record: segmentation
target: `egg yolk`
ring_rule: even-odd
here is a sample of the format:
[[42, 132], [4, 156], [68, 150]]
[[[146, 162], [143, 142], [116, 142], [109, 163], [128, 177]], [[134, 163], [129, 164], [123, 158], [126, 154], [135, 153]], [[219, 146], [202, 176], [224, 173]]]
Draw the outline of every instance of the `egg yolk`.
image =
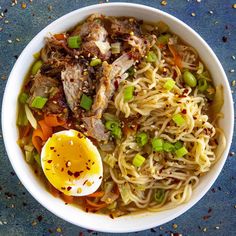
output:
[[87, 138], [81, 133], [77, 131], [73, 130], [63, 131], [53, 134], [44, 145], [41, 155], [41, 161], [44, 173], [49, 181], [54, 187], [62, 192], [67, 195], [80, 196], [89, 194], [95, 191], [99, 186], [101, 182], [102, 174], [102, 163], [100, 155], [97, 149], [88, 138]]

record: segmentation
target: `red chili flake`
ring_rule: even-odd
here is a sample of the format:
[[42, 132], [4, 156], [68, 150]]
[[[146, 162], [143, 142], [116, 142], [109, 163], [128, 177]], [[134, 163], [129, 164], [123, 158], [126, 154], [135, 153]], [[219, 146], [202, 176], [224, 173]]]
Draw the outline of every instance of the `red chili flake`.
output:
[[183, 109], [182, 112], [182, 114], [186, 114], [187, 113], [186, 109]]
[[222, 40], [225, 44], [226, 43], [228, 39], [225, 35], [224, 37], [223, 35]]
[[203, 216], [203, 220], [207, 220], [212, 216], [208, 215], [204, 215], [206, 216]]
[[90, 168], [88, 167], [85, 168], [88, 170], [90, 170]]
[[84, 137], [81, 133], [78, 133], [77, 137], [78, 135], [78, 139], [79, 137], [80, 139]]
[[38, 221], [41, 222], [43, 218], [40, 214], [37, 218]]
[[49, 160], [46, 162], [51, 163], [52, 163], [52, 160]]
[[102, 176], [99, 176], [99, 179], [102, 179]]
[[72, 172], [69, 170], [67, 171], [68, 175], [72, 176], [73, 174], [73, 172]]
[[81, 232], [80, 231], [79, 236], [83, 236], [83, 232]]
[[63, 166], [61, 169], [61, 172], [65, 171], [64, 170]]
[[56, 147], [50, 147], [50, 150], [52, 150]]
[[68, 186], [67, 189], [67, 191], [69, 191], [73, 188], [69, 186]]
[[79, 177], [80, 175], [83, 171], [77, 171], [79, 172], [75, 172], [74, 175], [75, 178]]
[[115, 80], [114, 83], [115, 90], [117, 90], [119, 86], [119, 84], [118, 80]]

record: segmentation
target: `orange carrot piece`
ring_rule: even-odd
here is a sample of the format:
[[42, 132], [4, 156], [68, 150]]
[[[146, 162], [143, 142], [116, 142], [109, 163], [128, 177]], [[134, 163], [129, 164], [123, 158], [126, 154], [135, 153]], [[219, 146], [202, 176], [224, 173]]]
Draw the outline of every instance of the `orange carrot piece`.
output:
[[86, 197], [95, 197], [93, 198], [99, 197], [103, 197], [104, 193], [103, 191], [98, 191], [96, 192], [95, 192], [91, 194], [90, 194]]
[[87, 199], [86, 200], [87, 204], [94, 208], [98, 209], [96, 210], [104, 208], [108, 205], [105, 203], [95, 203]]
[[65, 121], [60, 120], [57, 115], [49, 114], [51, 115], [45, 115], [44, 120], [47, 125], [51, 127], [62, 126], [65, 124]]
[[181, 70], [182, 66], [182, 61], [180, 56], [176, 50], [176, 48], [172, 45], [168, 44], [169, 49], [172, 54], [174, 58], [174, 62]]
[[52, 132], [52, 127], [48, 126], [45, 122], [44, 120], [41, 120], [38, 122], [41, 128], [43, 135], [43, 141], [45, 141], [52, 135], [53, 131]]
[[64, 40], [65, 38], [65, 34], [55, 34], [54, 37], [55, 38], [58, 40]]

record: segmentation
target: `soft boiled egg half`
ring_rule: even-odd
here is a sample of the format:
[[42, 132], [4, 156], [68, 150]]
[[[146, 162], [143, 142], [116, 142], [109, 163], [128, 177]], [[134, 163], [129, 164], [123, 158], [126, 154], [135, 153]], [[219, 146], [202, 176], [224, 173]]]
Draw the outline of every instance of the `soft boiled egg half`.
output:
[[82, 196], [90, 194], [96, 191], [100, 185], [102, 180], [103, 170], [102, 162], [101, 157], [97, 149], [89, 139], [81, 133], [75, 130], [65, 130], [53, 134], [51, 138], [48, 139], [43, 148], [41, 154], [41, 160], [42, 168], [47, 179], [54, 187], [62, 192], [67, 195], [72, 196]]

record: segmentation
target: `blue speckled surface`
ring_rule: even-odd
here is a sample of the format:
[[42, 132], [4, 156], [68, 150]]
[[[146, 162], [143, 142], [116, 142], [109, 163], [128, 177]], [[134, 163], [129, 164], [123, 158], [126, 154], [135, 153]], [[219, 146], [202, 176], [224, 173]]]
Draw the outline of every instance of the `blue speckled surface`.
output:
[[[107, 234], [88, 231], [70, 224], [58, 218], [37, 203], [21, 184], [13, 171], [5, 151], [2, 138], [0, 136], [0, 236], [37, 235], [65, 235], [71, 236], [94, 235], [110, 235]], [[181, 216], [169, 223], [154, 229], [126, 235], [170, 235], [177, 232], [183, 235], [199, 236], [206, 235], [213, 236], [217, 235], [222, 236], [232, 236], [236, 235], [236, 174], [236, 155], [234, 156], [229, 156], [222, 172], [211, 190], [206, 194], [204, 198], [191, 209]], [[167, 0], [167, 6], [160, 5], [161, 0], [129, 0], [129, 2], [140, 3], [155, 7], [172, 14], [185, 22], [200, 34], [212, 48], [220, 60], [227, 74], [230, 83], [236, 78], [236, 61], [232, 56], [236, 56], [236, 10], [232, 6], [236, 1], [234, 0], [203, 0], [199, 2], [195, 0]], [[0, 13], [3, 11], [5, 16], [0, 20], [0, 79], [0, 101], [1, 103], [6, 81], [1, 79], [7, 78], [13, 65], [17, 57], [23, 49], [33, 37], [37, 33], [48, 24], [57, 18], [73, 10], [86, 6], [103, 2], [96, 0], [71, 0], [65, 1], [53, 0], [49, 1], [43, 0], [24, 1], [27, 5], [26, 9], [21, 8], [22, 1], [19, 0], [17, 5], [12, 7], [10, 0], [0, 0]], [[230, 151], [236, 151], [235, 137]], [[227, 42], [222, 41], [223, 36], [227, 37]], [[178, 224], [177, 230], [173, 228], [173, 224]], [[195, 12], [195, 17], [190, 15]], [[232, 91], [235, 91], [235, 87], [232, 87]], [[235, 72], [229, 72], [234, 69]], [[235, 100], [235, 94], [233, 94]]]

